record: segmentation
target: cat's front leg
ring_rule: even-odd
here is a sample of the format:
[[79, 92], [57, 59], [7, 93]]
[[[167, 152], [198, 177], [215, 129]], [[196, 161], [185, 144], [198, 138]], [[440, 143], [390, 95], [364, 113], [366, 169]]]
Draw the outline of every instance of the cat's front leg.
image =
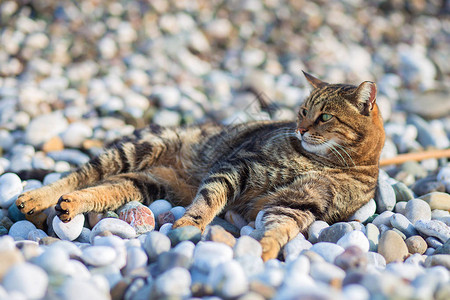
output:
[[193, 226], [197, 227], [203, 231], [207, 225], [211, 222], [216, 215], [220, 213], [227, 203], [234, 201], [238, 196], [243, 186], [247, 179], [245, 172], [242, 172], [243, 168], [242, 164], [222, 163], [220, 168], [211, 173], [206, 179], [204, 179], [198, 190], [197, 194], [192, 203], [187, 207], [186, 212], [183, 217], [182, 217], [174, 223], [173, 228], [176, 228], [186, 226]]

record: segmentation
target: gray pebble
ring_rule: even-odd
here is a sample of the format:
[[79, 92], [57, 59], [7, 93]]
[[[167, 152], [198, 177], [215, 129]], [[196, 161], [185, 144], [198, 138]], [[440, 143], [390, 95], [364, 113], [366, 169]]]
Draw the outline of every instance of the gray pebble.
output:
[[178, 297], [182, 298], [189, 297], [191, 294], [190, 288], [191, 282], [191, 275], [188, 270], [179, 267], [175, 267], [165, 272], [156, 278], [153, 286], [153, 290], [157, 298], [170, 297]]
[[443, 242], [444, 244], [450, 237], [450, 228], [442, 222], [437, 220], [418, 220], [415, 224], [415, 228], [421, 233], [427, 236], [432, 236], [437, 238]]
[[397, 213], [393, 215], [392, 216], [390, 220], [392, 226], [402, 232], [407, 237], [414, 236], [412, 235], [417, 235], [417, 232], [413, 225], [404, 215]]
[[394, 209], [395, 212], [398, 213], [405, 215], [406, 211], [406, 208], [407, 202], [403, 201], [399, 202], [397, 202]]
[[344, 279], [345, 275], [345, 271], [331, 263], [324, 262], [322, 263], [315, 263], [311, 265], [310, 274], [313, 279], [329, 284], [333, 282], [340, 282]]
[[232, 261], [226, 262], [219, 265], [213, 269], [208, 278], [208, 282], [213, 288], [216, 294], [222, 297], [227, 298], [232, 298], [237, 297], [245, 293], [248, 289], [248, 280], [244, 271], [241, 265], [237, 261], [233, 260]]
[[26, 143], [35, 146], [39, 146], [53, 137], [61, 133], [66, 129], [68, 125], [67, 121], [61, 112], [53, 112], [55, 113], [45, 114], [35, 117], [26, 128], [25, 137]]
[[407, 201], [413, 199], [414, 199], [414, 195], [413, 191], [406, 186], [403, 182], [398, 182], [391, 186], [394, 190], [396, 199], [397, 202], [402, 201]]
[[236, 243], [233, 248], [234, 256], [236, 258], [238, 257], [250, 255], [260, 257], [262, 254], [262, 249], [261, 245], [258, 241], [254, 239], [249, 236], [244, 235], [237, 239]]
[[390, 219], [394, 213], [390, 211], [385, 211], [376, 217], [372, 222], [372, 224], [377, 225], [375, 226], [380, 227], [380, 225], [383, 225], [390, 226]]
[[165, 212], [169, 211], [172, 209], [172, 205], [166, 200], [162, 199], [152, 202], [149, 206], [150, 210], [152, 211], [155, 217], [156, 220], [158, 216], [158, 215]]
[[325, 222], [320, 220], [317, 220], [312, 223], [308, 229], [308, 240], [313, 244], [317, 242], [321, 231], [323, 231], [321, 230], [330, 226]]
[[428, 246], [436, 249], [442, 246], [443, 244], [440, 240], [432, 236], [430, 236], [425, 239], [425, 240]]
[[34, 229], [36, 230], [31, 230], [28, 234], [28, 235], [27, 239], [32, 241], [39, 242], [39, 240], [43, 238], [48, 236], [45, 231], [44, 231], [40, 229]]
[[366, 226], [366, 235], [369, 242], [369, 251], [371, 251], [376, 252], [378, 248], [378, 244], [379, 240], [380, 232], [378, 228], [378, 227], [371, 223], [368, 223]]
[[142, 248], [138, 247], [130, 247], [128, 248], [127, 249], [127, 260], [125, 268], [121, 270], [125, 276], [129, 274], [134, 270], [140, 268], [144, 268], [147, 266], [148, 258], [145, 252]]
[[150, 260], [151, 261], [155, 261], [160, 254], [162, 253], [170, 250], [171, 244], [170, 239], [165, 235], [161, 233], [156, 231], [152, 231], [146, 235], [145, 241], [143, 246]]
[[67, 300], [90, 299], [102, 300], [106, 300], [110, 299], [110, 295], [103, 292], [92, 282], [90, 282], [87, 280], [82, 280], [73, 278], [68, 278], [63, 284], [59, 290], [58, 293], [61, 299]]
[[349, 221], [357, 221], [362, 223], [364, 222], [371, 216], [375, 213], [377, 207], [374, 199], [370, 199], [369, 202], [364, 205], [355, 212], [349, 219]]
[[61, 268], [61, 266], [65, 266], [69, 260], [69, 254], [60, 247], [50, 247], [40, 255], [32, 260], [35, 264], [50, 274], [64, 274], [66, 268]]
[[328, 242], [335, 243], [343, 236], [348, 232], [354, 231], [353, 230], [353, 228], [347, 223], [343, 222], [339, 222], [334, 224], [329, 227], [322, 229], [319, 236], [318, 241], [321, 242]]
[[202, 242], [197, 245], [194, 252], [194, 266], [201, 270], [205, 272], [209, 272], [217, 266], [222, 263], [227, 262], [231, 260], [233, 256], [233, 250], [228, 246], [222, 243], [207, 241], [209, 242]]
[[88, 162], [90, 158], [88, 158], [90, 157], [79, 150], [75, 149], [62, 149], [64, 150], [56, 151], [52, 151], [47, 153], [47, 155], [51, 158], [56, 161], [65, 161], [78, 166], [82, 165]]
[[405, 209], [405, 215], [410, 221], [414, 226], [417, 220], [431, 220], [431, 210], [429, 205], [424, 200], [418, 199], [412, 199], [407, 202]]
[[344, 252], [344, 248], [340, 246], [333, 243], [327, 242], [320, 242], [315, 244], [309, 249], [312, 251], [318, 254], [324, 258], [327, 262], [332, 263], [333, 263], [336, 257]]
[[184, 207], [180, 206], [176, 206], [170, 209], [170, 210], [173, 214], [175, 218], [175, 220], [177, 220], [181, 218], [184, 214], [186, 210]]
[[164, 252], [160, 254], [157, 258], [157, 268], [158, 272], [162, 273], [170, 269], [177, 267], [186, 268], [184, 269], [189, 269], [192, 263], [192, 259], [189, 256], [179, 252], [174, 251], [170, 251], [168, 252]]
[[289, 261], [296, 259], [303, 250], [307, 250], [311, 248], [312, 247], [312, 243], [305, 239], [305, 237], [300, 233], [298, 236], [286, 244], [283, 249], [283, 254], [286, 262]]
[[36, 226], [32, 223], [26, 220], [22, 220], [17, 222], [13, 224], [9, 230], [9, 231], [8, 235], [12, 237], [16, 240], [23, 240], [28, 238], [28, 236], [29, 232], [36, 229]]
[[133, 238], [136, 236], [136, 232], [134, 228], [124, 221], [114, 218], [104, 218], [97, 223], [92, 229], [90, 239], [91, 243], [93, 242], [95, 237], [101, 233], [107, 231], [109, 231], [114, 234], [122, 238]]
[[376, 213], [381, 213], [385, 211], [392, 211], [396, 203], [396, 198], [394, 190], [390, 184], [387, 181], [383, 180], [378, 180], [378, 184], [376, 189], [375, 200], [377, 207]]
[[236, 258], [235, 259], [242, 267], [248, 279], [249, 278], [250, 278], [257, 275], [264, 271], [264, 263], [261, 257], [260, 256], [248, 255], [244, 255]]
[[40, 299], [44, 297], [46, 293], [49, 280], [47, 275], [44, 270], [39, 267], [29, 263], [25, 262], [26, 263], [21, 263], [14, 266], [6, 273], [3, 279], [2, 284], [6, 290], [10, 293], [15, 291], [23, 294], [26, 298], [31, 299]]
[[81, 257], [84, 262], [89, 265], [97, 267], [106, 266], [111, 264], [115, 260], [117, 256], [116, 252], [113, 248], [106, 246], [92, 246], [84, 249]]

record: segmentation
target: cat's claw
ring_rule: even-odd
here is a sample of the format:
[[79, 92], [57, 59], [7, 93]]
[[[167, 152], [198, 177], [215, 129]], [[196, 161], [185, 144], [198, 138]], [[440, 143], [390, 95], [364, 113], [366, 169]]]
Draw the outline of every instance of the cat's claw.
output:
[[15, 203], [17, 207], [23, 214], [27, 215], [31, 215], [35, 213], [36, 212], [40, 212], [44, 210], [46, 208], [41, 205], [41, 201], [38, 200], [38, 198], [32, 196], [30, 191], [20, 195], [16, 201]]

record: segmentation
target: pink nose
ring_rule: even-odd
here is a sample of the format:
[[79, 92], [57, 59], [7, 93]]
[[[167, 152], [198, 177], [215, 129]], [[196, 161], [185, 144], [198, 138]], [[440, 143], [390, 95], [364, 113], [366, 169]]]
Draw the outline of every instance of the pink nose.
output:
[[304, 128], [300, 128], [302, 127], [298, 128], [297, 127], [297, 131], [302, 135], [308, 131], [308, 129]]

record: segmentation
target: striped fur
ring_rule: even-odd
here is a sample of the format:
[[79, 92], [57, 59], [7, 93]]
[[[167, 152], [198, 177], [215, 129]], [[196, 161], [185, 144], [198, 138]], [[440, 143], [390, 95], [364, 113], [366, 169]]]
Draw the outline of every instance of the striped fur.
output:
[[[224, 127], [219, 125], [209, 124], [184, 128], [164, 128], [153, 125], [112, 145], [101, 155], [67, 176], [56, 182], [20, 196], [16, 204], [29, 218], [37, 223], [42, 219], [42, 210], [55, 205], [60, 220], [69, 221], [77, 214], [93, 211], [116, 210], [128, 201], [137, 200], [147, 204], [159, 198], [166, 198], [174, 204], [187, 206], [186, 214], [175, 223], [174, 227], [192, 225], [202, 229], [219, 213], [232, 208], [250, 221], [254, 219], [260, 210], [265, 209], [264, 221], [265, 227], [261, 241], [264, 260], [276, 257], [283, 246], [300, 232], [305, 232], [310, 224], [318, 218], [330, 223], [346, 219], [373, 196], [377, 180], [379, 156], [384, 142], [384, 134], [382, 122], [375, 100], [376, 84], [365, 82], [362, 94], [354, 85], [329, 85], [307, 74], [314, 89], [300, 108], [297, 123], [286, 121], [261, 121]], [[323, 121], [323, 114], [332, 115], [329, 120]]]

